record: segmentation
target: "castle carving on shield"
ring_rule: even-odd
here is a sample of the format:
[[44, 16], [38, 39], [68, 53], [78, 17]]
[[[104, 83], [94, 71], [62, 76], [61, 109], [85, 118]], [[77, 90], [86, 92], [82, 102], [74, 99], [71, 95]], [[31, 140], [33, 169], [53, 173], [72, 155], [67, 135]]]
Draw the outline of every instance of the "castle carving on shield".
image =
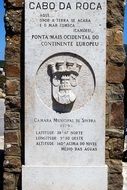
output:
[[65, 105], [71, 104], [72, 102], [73, 104], [76, 99], [76, 96], [73, 91], [73, 88], [77, 86], [78, 84], [77, 78], [80, 72], [82, 65], [78, 63], [71, 62], [65, 61], [66, 62], [62, 62], [50, 63], [48, 66], [51, 72], [51, 76], [52, 90], [52, 95], [55, 101], [60, 104]]

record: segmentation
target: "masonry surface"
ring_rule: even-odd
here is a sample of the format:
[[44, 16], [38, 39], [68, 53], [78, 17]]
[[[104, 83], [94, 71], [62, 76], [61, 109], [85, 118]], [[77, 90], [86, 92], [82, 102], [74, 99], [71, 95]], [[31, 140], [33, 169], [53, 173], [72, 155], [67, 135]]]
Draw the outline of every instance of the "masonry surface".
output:
[[[24, 111], [23, 113], [24, 107], [24, 2], [21, 0], [5, 0], [6, 16], [5, 15], [6, 33], [6, 64], [5, 68], [6, 80], [6, 98], [5, 103], [6, 107], [5, 120], [5, 146], [4, 169], [4, 179], [3, 190], [21, 190], [21, 166], [24, 161], [24, 148], [23, 150], [24, 135], [23, 130], [24, 132]], [[107, 0], [108, 6], [107, 13], [107, 95], [106, 104], [107, 108], [106, 115], [106, 161], [109, 167], [109, 190], [122, 190], [123, 181], [122, 176], [122, 159], [124, 136], [123, 137], [124, 129], [124, 88], [122, 84], [124, 80], [125, 76], [125, 69], [124, 65], [125, 55], [123, 47], [123, 42], [122, 38], [123, 34], [123, 0]]]

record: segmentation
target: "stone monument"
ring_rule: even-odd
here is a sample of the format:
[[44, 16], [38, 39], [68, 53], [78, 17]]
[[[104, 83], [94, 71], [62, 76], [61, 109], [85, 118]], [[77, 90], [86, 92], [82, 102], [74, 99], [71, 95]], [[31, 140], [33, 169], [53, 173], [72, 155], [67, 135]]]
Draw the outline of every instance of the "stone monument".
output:
[[72, 0], [54, 1], [56, 0], [48, 1], [26, 0], [25, 7], [25, 163], [22, 174], [22, 184], [23, 190], [45, 190], [49, 189], [54, 190], [75, 190], [79, 189], [88, 190], [107, 190], [107, 168], [105, 165], [105, 98], [106, 48], [106, 0], [80, 1]]

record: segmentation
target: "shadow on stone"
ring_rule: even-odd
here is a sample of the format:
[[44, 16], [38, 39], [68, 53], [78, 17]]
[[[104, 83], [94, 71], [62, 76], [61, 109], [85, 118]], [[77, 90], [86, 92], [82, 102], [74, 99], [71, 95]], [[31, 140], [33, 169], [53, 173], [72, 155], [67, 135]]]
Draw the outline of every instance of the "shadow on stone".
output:
[[123, 152], [123, 157], [122, 161], [125, 162], [127, 162], [127, 150]]
[[67, 113], [71, 111], [73, 106], [73, 103], [72, 103], [68, 105], [62, 105], [58, 103], [54, 100], [54, 98], [52, 98], [53, 100], [53, 110], [57, 111], [55, 112], [63, 113]]

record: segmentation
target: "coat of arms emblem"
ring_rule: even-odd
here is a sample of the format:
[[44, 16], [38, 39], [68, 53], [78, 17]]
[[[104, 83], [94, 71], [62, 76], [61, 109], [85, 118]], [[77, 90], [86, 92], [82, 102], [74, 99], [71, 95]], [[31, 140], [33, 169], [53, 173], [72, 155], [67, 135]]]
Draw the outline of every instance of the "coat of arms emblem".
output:
[[76, 96], [73, 91], [73, 88], [77, 86], [78, 82], [77, 79], [82, 66], [81, 64], [72, 62], [64, 61], [65, 62], [60, 62], [50, 63], [48, 66], [50, 70], [51, 76], [52, 94], [52, 95], [56, 102], [62, 105], [68, 105], [72, 103], [76, 100]]

